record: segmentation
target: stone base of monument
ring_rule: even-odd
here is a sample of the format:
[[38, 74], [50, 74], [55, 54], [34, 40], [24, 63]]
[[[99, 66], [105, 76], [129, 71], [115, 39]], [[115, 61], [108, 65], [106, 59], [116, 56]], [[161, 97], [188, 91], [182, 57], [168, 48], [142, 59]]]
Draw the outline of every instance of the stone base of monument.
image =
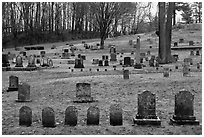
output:
[[150, 119], [141, 118], [137, 116], [133, 118], [133, 120], [134, 124], [141, 125], [161, 125], [161, 119], [160, 121], [159, 117], [155, 116], [157, 117]]
[[134, 67], [136, 69], [142, 69], [142, 64], [135, 64]]
[[15, 67], [23, 67], [23, 65], [15, 65]]
[[96, 102], [98, 100], [94, 100], [93, 97], [76, 97], [73, 102], [76, 103], [85, 103]]
[[8, 87], [8, 88], [7, 92], [14, 91], [18, 91], [18, 88], [16, 88]]
[[2, 71], [10, 71], [11, 68], [9, 67], [2, 67]]
[[32, 102], [32, 99], [25, 100], [21, 100], [17, 99], [14, 101], [19, 102]]
[[194, 116], [183, 118], [185, 117], [181, 118], [183, 117], [178, 117], [174, 115], [173, 118], [170, 119], [170, 124], [185, 125], [199, 125], [199, 121], [197, 120], [196, 119]]

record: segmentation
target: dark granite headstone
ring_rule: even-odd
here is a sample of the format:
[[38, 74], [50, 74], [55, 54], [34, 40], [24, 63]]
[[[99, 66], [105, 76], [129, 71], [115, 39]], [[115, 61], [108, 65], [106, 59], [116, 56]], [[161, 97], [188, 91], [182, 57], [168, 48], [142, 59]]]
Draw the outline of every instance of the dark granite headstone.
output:
[[200, 56], [200, 51], [198, 50], [196, 50], [196, 56]]
[[32, 111], [30, 107], [26, 106], [22, 106], [19, 111], [19, 125], [24, 126], [31, 126], [32, 122]]
[[30, 85], [26, 83], [21, 83], [20, 85], [19, 83], [18, 90], [18, 100], [15, 101], [17, 102], [30, 102], [31, 101], [30, 96]]
[[55, 120], [55, 114], [54, 110], [50, 107], [47, 107], [43, 109], [42, 112], [42, 123], [43, 127], [56, 127]]
[[189, 46], [193, 46], [194, 45], [194, 41], [189, 41]]
[[35, 59], [34, 55], [30, 55], [28, 60], [28, 64], [27, 67], [36, 67], [35, 60]]
[[109, 61], [107, 60], [104, 61], [104, 66], [109, 66]]
[[138, 94], [138, 112], [135, 118], [134, 119], [134, 123], [138, 124], [139, 125], [143, 125], [147, 124], [154, 125], [160, 125], [161, 123], [160, 119], [156, 115], [156, 99], [155, 94], [154, 94], [149, 91], [146, 90], [144, 91], [140, 94]]
[[83, 59], [79, 58], [81, 59], [75, 59], [75, 64], [74, 68], [84, 68], [83, 61]]
[[102, 60], [105, 60], [105, 55], [102, 55]]
[[93, 102], [93, 97], [91, 97], [91, 84], [87, 83], [77, 83], [76, 86], [76, 100], [75, 98], [74, 102], [83, 103], [89, 102]]
[[119, 126], [123, 125], [123, 114], [122, 116], [123, 111], [120, 105], [118, 104], [112, 104], [110, 107], [110, 125], [115, 126]]
[[99, 108], [95, 106], [91, 106], [91, 108], [90, 106], [87, 112], [87, 125], [99, 125], [99, 122], [100, 112]]
[[183, 76], [189, 76], [190, 75], [189, 66], [188, 64], [184, 64], [183, 67]]
[[131, 57], [124, 57], [124, 66], [127, 66], [125, 67], [130, 66], [131, 66]]
[[40, 51], [40, 53], [41, 57], [45, 57], [46, 52], [44, 51]]
[[67, 108], [65, 112], [65, 125], [74, 126], [78, 125], [77, 124], [78, 118], [78, 112], [75, 106], [71, 106], [67, 107]]
[[171, 119], [170, 120], [171, 123], [182, 124], [180, 125], [187, 124], [192, 124], [199, 125], [199, 122], [194, 115], [194, 109], [193, 105], [194, 101], [194, 95], [193, 95], [188, 91], [184, 89], [182, 90], [180, 90], [175, 96], [175, 108], [173, 118]]
[[11, 75], [9, 78], [9, 83], [8, 92], [11, 91], [18, 91], [18, 83], [19, 85], [18, 81], [18, 77], [16, 76]]
[[178, 47], [178, 42], [174, 42], [174, 47]]
[[23, 60], [21, 56], [19, 54], [16, 58], [16, 63], [15, 67], [23, 67]]
[[103, 60], [99, 60], [98, 66], [103, 66]]
[[182, 37], [180, 40], [179, 38], [179, 43], [184, 43], [184, 39]]
[[125, 79], [129, 79], [129, 70], [124, 70], [123, 73], [123, 78]]
[[133, 40], [129, 40], [129, 45], [133, 45]]

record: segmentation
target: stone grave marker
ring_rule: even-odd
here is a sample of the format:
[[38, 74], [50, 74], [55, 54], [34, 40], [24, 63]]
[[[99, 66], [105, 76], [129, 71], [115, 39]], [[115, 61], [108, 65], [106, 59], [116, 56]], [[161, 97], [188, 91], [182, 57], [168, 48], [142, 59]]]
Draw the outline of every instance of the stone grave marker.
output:
[[117, 54], [116, 53], [116, 49], [115, 46], [111, 46], [110, 50], [110, 54], [113, 53]]
[[112, 104], [110, 107], [110, 125], [115, 126], [119, 126], [123, 125], [123, 111], [120, 105], [118, 104]]
[[124, 57], [124, 66], [129, 67], [127, 66], [131, 66], [131, 57]]
[[184, 64], [183, 67], [183, 76], [189, 76], [190, 75], [189, 66], [188, 64]]
[[98, 66], [103, 66], [103, 60], [99, 60]]
[[123, 60], [119, 60], [120, 65], [123, 65]]
[[143, 61], [143, 58], [140, 58], [140, 62], [142, 65]]
[[94, 106], [90, 106], [87, 111], [87, 125], [99, 125], [99, 123], [100, 111], [98, 107]]
[[7, 91], [9, 92], [10, 91], [18, 91], [18, 83], [19, 85], [18, 77], [16, 76], [11, 75], [10, 77], [9, 75], [9, 86]]
[[2, 54], [2, 67], [9, 67], [10, 66], [8, 58], [8, 55], [6, 54]]
[[189, 41], [189, 46], [193, 46], [194, 45], [194, 41]]
[[28, 60], [28, 64], [27, 67], [36, 67], [35, 60], [35, 59], [34, 55], [30, 55]]
[[123, 78], [125, 79], [129, 79], [129, 70], [124, 70], [123, 73]]
[[174, 47], [178, 47], [178, 42], [174, 42]]
[[19, 111], [19, 125], [22, 126], [31, 126], [32, 122], [32, 111], [30, 107], [26, 106], [22, 106]]
[[93, 64], [99, 64], [99, 59], [93, 59], [92, 65]]
[[200, 69], [200, 63], [197, 63], [197, 69]]
[[135, 60], [136, 60], [134, 68], [137, 69], [141, 69], [142, 67], [141, 63], [140, 62], [140, 36], [138, 36], [137, 39], [137, 43], [135, 49], [136, 47], [135, 56]]
[[194, 56], [194, 51], [192, 49], [190, 52], [190, 56]]
[[77, 83], [76, 86], [76, 100], [75, 98], [74, 102], [81, 103], [93, 102], [94, 101], [92, 96], [91, 98], [91, 84], [87, 83]]
[[41, 57], [45, 57], [46, 52], [44, 51], [40, 51], [40, 53]]
[[169, 68], [164, 68], [163, 73], [164, 78], [165, 77], [169, 77]]
[[62, 53], [62, 55], [61, 59], [70, 59], [70, 56], [69, 49], [64, 49], [64, 53]]
[[71, 106], [67, 107], [67, 108], [65, 112], [65, 125], [74, 126], [78, 125], [77, 124], [78, 118], [78, 112], [76, 107], [74, 106]]
[[79, 58], [81, 59], [75, 59], [75, 64], [74, 68], [84, 68], [83, 61], [83, 59]]
[[184, 43], [184, 39], [182, 38], [180, 38], [179, 41], [179, 43]]
[[102, 60], [105, 60], [105, 55], [102, 55]]
[[148, 49], [147, 54], [148, 55], [152, 54], [151, 53]]
[[196, 50], [196, 56], [200, 56], [200, 51], [198, 50]]
[[133, 45], [133, 40], [129, 40], [129, 45]]
[[104, 66], [109, 66], [109, 61], [107, 60], [104, 61]]
[[173, 118], [170, 119], [170, 122], [173, 123], [177, 124], [182, 125], [186, 124], [199, 125], [199, 122], [194, 115], [194, 109], [193, 105], [194, 101], [194, 95], [193, 95], [188, 91], [184, 89], [183, 89], [179, 91], [180, 92], [175, 95], [175, 106]]
[[30, 85], [26, 83], [21, 83], [20, 85], [19, 83], [18, 90], [18, 100], [17, 98], [16, 102], [31, 102], [32, 100], [30, 98]]
[[40, 64], [41, 62], [42, 61], [38, 58], [36, 61], [36, 64]]
[[42, 58], [41, 59], [40, 66], [44, 67], [48, 67], [49, 66], [48, 59], [49, 58], [44, 57]]
[[150, 91], [145, 90], [140, 94], [138, 94], [138, 112], [136, 116], [136, 117], [133, 118], [134, 123], [140, 125], [147, 125], [145, 124], [154, 125], [159, 125], [161, 124], [161, 120], [159, 118], [156, 114], [156, 99], [155, 94], [151, 93]]
[[55, 120], [55, 114], [54, 110], [50, 107], [47, 107], [43, 109], [42, 112], [42, 123], [43, 127], [56, 127]]
[[117, 61], [117, 57], [116, 53], [111, 53], [110, 56], [110, 61]]
[[16, 63], [15, 67], [23, 67], [23, 60], [21, 56], [19, 54], [16, 58]]

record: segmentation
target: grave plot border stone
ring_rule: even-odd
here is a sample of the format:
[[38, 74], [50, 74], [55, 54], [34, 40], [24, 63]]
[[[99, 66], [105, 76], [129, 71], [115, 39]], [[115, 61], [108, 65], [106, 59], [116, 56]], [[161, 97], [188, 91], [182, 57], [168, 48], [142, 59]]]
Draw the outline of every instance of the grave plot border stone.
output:
[[19, 125], [22, 126], [31, 126], [32, 124], [32, 111], [30, 107], [26, 106], [22, 106], [19, 111]]
[[76, 107], [74, 106], [70, 106], [66, 108], [65, 113], [65, 123], [63, 124], [71, 126], [76, 126], [77, 125], [78, 117], [78, 111]]
[[[161, 121], [159, 117], [156, 115], [156, 100], [155, 94], [154, 94], [147, 90], [145, 90], [140, 94], [138, 94], [138, 109], [138, 113], [134, 118], [133, 116], [133, 120], [134, 124], [141, 125], [152, 125], [159, 126], [161, 125]], [[155, 110], [152, 110], [154, 111], [150, 113], [154, 113], [153, 115], [143, 116], [143, 112], [139, 112], [141, 111], [145, 111], [145, 110], [150, 108], [143, 107], [142, 105], [142, 108], [140, 107], [139, 106], [141, 106], [140, 102], [144, 100], [141, 99], [145, 98], [147, 99], [151, 97], [153, 97], [153, 101], [152, 99], [153, 103], [154, 101], [155, 107], [151, 108], [151, 109], [155, 109]], [[148, 102], [149, 103], [145, 105], [152, 105], [152, 102]]]
[[[193, 108], [194, 102], [194, 95], [185, 89], [183, 89], [179, 91], [180, 92], [175, 95], [175, 105], [174, 114], [172, 118], [170, 118], [170, 124], [183, 125], [199, 125], [199, 122], [194, 115], [194, 106]], [[179, 101], [182, 99], [186, 99], [188, 100], [183, 100], [183, 102]], [[185, 104], [188, 103], [188, 105], [190, 105], [191, 106], [186, 106], [183, 104]], [[184, 114], [187, 110], [188, 112], [185, 114]]]

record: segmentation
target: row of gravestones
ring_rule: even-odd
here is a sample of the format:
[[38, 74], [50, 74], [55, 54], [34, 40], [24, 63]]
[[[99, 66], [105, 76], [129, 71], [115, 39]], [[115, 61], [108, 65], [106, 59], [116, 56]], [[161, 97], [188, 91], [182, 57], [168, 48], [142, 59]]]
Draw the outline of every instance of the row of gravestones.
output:
[[[182, 124], [180, 125], [186, 124], [199, 125], [199, 122], [194, 115], [193, 105], [194, 97], [190, 92], [185, 90], [181, 90], [180, 92], [175, 95], [175, 108], [173, 117], [170, 119], [170, 123], [173, 124]], [[145, 91], [140, 94], [138, 94], [138, 113], [133, 119], [134, 124], [143, 125], [161, 125], [161, 121], [159, 118], [156, 114], [156, 99], [155, 94], [154, 94], [149, 91]], [[114, 126], [118, 126], [123, 125], [123, 111], [120, 105], [118, 104], [114, 104], [110, 106], [110, 125]], [[42, 125], [45, 127], [54, 127], [56, 126], [55, 121], [55, 114], [53, 109], [49, 107], [47, 107], [42, 110]], [[32, 122], [32, 109], [26, 106], [22, 106], [19, 112], [19, 125], [31, 126]], [[65, 111], [65, 125], [74, 126], [76, 126], [78, 121], [77, 116], [78, 118], [78, 112], [75, 106], [69, 106]], [[87, 125], [99, 125], [100, 113], [100, 112], [99, 108], [95, 106], [90, 106], [87, 112]]]

